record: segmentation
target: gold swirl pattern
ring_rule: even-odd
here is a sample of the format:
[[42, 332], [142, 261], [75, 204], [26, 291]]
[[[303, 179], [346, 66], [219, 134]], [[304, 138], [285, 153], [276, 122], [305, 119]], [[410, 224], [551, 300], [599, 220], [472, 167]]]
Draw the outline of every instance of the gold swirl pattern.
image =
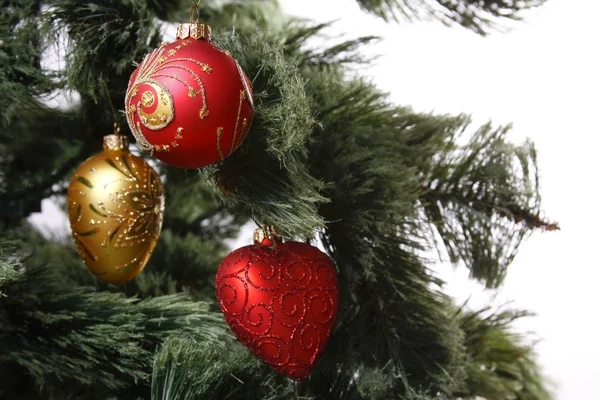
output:
[[[167, 94], [168, 90], [165, 86], [159, 83], [147, 82], [147, 89], [142, 96], [141, 100], [137, 105], [137, 111], [143, 125], [152, 130], [158, 130], [167, 126], [172, 120], [174, 116], [174, 112], [172, 100]], [[155, 107], [151, 107], [155, 104], [156, 97], [159, 99]], [[151, 108], [153, 108], [153, 111], [149, 113], [145, 111]]]
[[244, 88], [245, 95], [244, 99], [246, 99], [247, 97], [250, 106], [254, 111], [254, 103], [250, 88], [246, 77], [244, 72], [237, 60], [235, 61], [238, 72]]
[[157, 173], [144, 159], [135, 156], [125, 149], [109, 149], [85, 161], [76, 172], [69, 187], [68, 196], [69, 214], [74, 241], [84, 261], [93, 273], [103, 280], [113, 283], [121, 283], [134, 277], [144, 268], [157, 242], [162, 225], [164, 206], [163, 186]]
[[337, 315], [339, 290], [335, 270], [328, 256], [309, 244], [296, 242], [277, 243], [276, 249], [256, 244], [238, 249], [225, 258], [219, 268], [216, 278], [216, 291], [225, 319], [238, 339], [273, 369], [295, 380], [303, 380], [308, 376], [319, 355], [323, 352], [332, 330]]
[[[196, 98], [199, 94], [202, 100], [202, 105], [199, 112], [200, 118], [206, 118], [209, 114], [205, 88], [200, 76], [193, 70], [180, 63], [189, 62], [198, 65], [203, 73], [210, 74], [212, 70], [209, 65], [190, 58], [173, 57], [178, 52], [174, 49], [170, 49], [165, 56], [166, 46], [161, 46], [146, 56], [134, 74], [129, 84], [125, 99], [127, 120], [131, 131], [140, 147], [152, 154], [155, 150], [159, 151], [178, 146], [177, 138], [169, 145], [155, 147], [147, 140], [142, 131], [142, 126], [154, 131], [160, 130], [166, 127], [173, 121], [175, 114], [174, 97], [165, 84], [160, 81], [170, 80], [178, 82], [186, 87], [190, 98]], [[191, 79], [185, 80], [174, 71], [183, 71]], [[133, 99], [138, 95], [140, 90], [144, 90], [141, 98], [136, 104]], [[185, 40], [180, 46], [185, 46], [189, 44], [189, 40]], [[138, 121], [135, 117], [136, 112], [139, 117]]]

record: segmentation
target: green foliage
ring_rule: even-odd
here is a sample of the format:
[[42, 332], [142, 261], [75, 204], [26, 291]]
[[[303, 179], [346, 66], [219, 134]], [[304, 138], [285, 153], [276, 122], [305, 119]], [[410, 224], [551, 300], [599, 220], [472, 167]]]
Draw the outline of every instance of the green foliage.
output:
[[543, 5], [547, 0], [524, 0], [520, 1], [504, 0], [373, 0], [356, 0], [362, 8], [388, 21], [393, 19], [397, 20], [399, 16], [406, 18], [433, 18], [438, 19], [447, 24], [456, 23], [481, 35], [486, 35], [491, 28], [498, 28], [504, 20], [520, 20], [524, 11]]
[[532, 315], [528, 312], [509, 310], [491, 313], [489, 307], [475, 312], [460, 309], [457, 314], [462, 329], [466, 335], [465, 339], [469, 355], [469, 361], [467, 365], [468, 375], [465, 385], [465, 390], [456, 394], [462, 397], [473, 398], [478, 396], [490, 400], [514, 399], [519, 400], [549, 400], [553, 397], [544, 384], [545, 379], [540, 373], [535, 361], [535, 357], [531, 346], [523, 343], [524, 339], [521, 335], [511, 332], [510, 326], [515, 320]]
[[[39, 210], [39, 204], [42, 198], [49, 195], [56, 180], [52, 173], [62, 173], [70, 168], [69, 162], [73, 152], [72, 148], [65, 152], [66, 143], [52, 135], [58, 130], [67, 131], [71, 126], [71, 115], [48, 109], [39, 103], [38, 98], [48, 98], [53, 90], [63, 86], [62, 79], [53, 72], [41, 67], [42, 55], [47, 49], [42, 34], [38, 28], [41, 2], [32, 0], [4, 1], [0, 10], [0, 127], [0, 172], [0, 192], [4, 192], [0, 200], [0, 216], [7, 218], [21, 217], [26, 213]], [[41, 130], [50, 135], [38, 135]], [[40, 165], [46, 167], [40, 170]]]
[[[167, 294], [187, 290], [197, 298], [213, 300], [214, 296], [214, 278], [216, 270], [224, 256], [228, 254], [228, 249], [221, 243], [203, 239], [199, 236], [188, 233], [184, 235], [178, 235], [167, 229], [162, 231], [160, 241], [144, 274], [138, 278], [124, 286], [125, 292], [134, 295], [147, 296], [147, 289], [142, 288], [145, 286], [156, 289], [163, 288], [163, 290], [156, 293]], [[147, 284], [143, 281], [150, 277], [154, 276], [158, 284]]]
[[447, 250], [452, 262], [462, 261], [470, 267], [472, 277], [481, 280], [489, 287], [499, 287], [520, 244], [534, 228], [555, 229], [553, 225], [540, 218], [540, 201], [536, 163], [536, 153], [532, 143], [528, 142], [521, 146], [516, 146], [506, 141], [507, 127], [494, 129], [489, 123], [474, 133], [466, 145], [458, 145], [462, 132], [447, 138], [447, 144], [434, 158], [431, 167], [424, 169], [424, 181], [419, 199], [429, 220], [433, 223]]
[[150, 0], [146, 2], [146, 5], [153, 14], [157, 16], [161, 20], [166, 20], [171, 13], [178, 11], [185, 6], [189, 7], [192, 2], [189, 0], [184, 1], [182, 0]]
[[170, 200], [166, 202], [164, 227], [171, 230], [178, 235], [194, 234], [205, 240], [219, 241], [235, 237], [240, 228], [249, 218], [242, 213], [232, 212], [220, 201], [219, 190], [216, 186], [213, 179], [205, 179], [195, 171], [167, 167], [162, 169], [166, 177], [165, 197]]
[[148, 7], [148, 2], [143, 0], [107, 0], [103, 1], [53, 0], [48, 2], [50, 7], [44, 16], [51, 41], [57, 41], [64, 37], [68, 42], [67, 64], [66, 68], [68, 87], [95, 99], [103, 95], [103, 81], [111, 82], [113, 95], [125, 92], [131, 67], [134, 63], [138, 63], [159, 39], [158, 28]]
[[84, 393], [97, 399], [122, 390], [145, 391], [152, 365], [154, 348], [170, 335], [186, 333], [199, 338], [212, 339], [220, 337], [224, 332], [220, 324], [221, 318], [211, 313], [207, 303], [190, 301], [182, 294], [144, 299], [128, 298], [119, 293], [99, 292], [90, 287], [73, 285], [73, 282], [61, 275], [60, 259], [55, 254], [47, 264], [39, 264], [40, 258], [34, 257], [24, 261], [17, 276], [6, 272], [18, 252], [3, 254], [0, 263], [4, 277], [1, 289], [4, 295], [0, 300], [0, 337], [3, 345], [0, 351], [0, 371], [5, 380], [0, 390], [2, 397], [10, 395], [53, 397], [80, 396]]
[[198, 10], [201, 19], [209, 22], [215, 26], [221, 27], [225, 29], [234, 29], [241, 32], [249, 32], [258, 31], [269, 36], [274, 39], [281, 39], [280, 32], [285, 27], [288, 22], [288, 17], [283, 14], [279, 6], [278, 0], [235, 0], [225, 1], [213, 0], [209, 3], [212, 7], [202, 7]]
[[208, 341], [199, 342], [190, 338], [183, 337], [171, 339], [165, 342], [155, 359], [152, 381], [152, 400], [230, 399], [234, 398], [255, 399], [282, 399], [289, 398], [293, 392], [292, 384], [287, 381], [268, 372], [268, 368], [237, 343], [230, 343], [226, 344]]
[[[148, 398], [151, 370], [153, 399], [237, 398], [376, 399], [426, 400], [441, 399], [550, 399], [531, 347], [508, 327], [521, 313], [458, 310], [421, 254], [437, 246], [491, 289], [500, 285], [521, 241], [534, 229], [558, 229], [541, 217], [535, 149], [530, 142], [518, 147], [507, 140], [508, 127], [470, 129], [469, 117], [423, 114], [390, 103], [385, 93], [347, 71], [368, 62], [358, 50], [377, 38], [365, 37], [307, 49], [304, 43], [320, 35], [326, 25], [313, 26], [284, 17], [275, 0], [208, 2], [200, 9], [200, 17], [214, 26], [214, 44], [231, 51], [253, 83], [255, 119], [243, 146], [219, 165], [198, 171], [176, 169], [157, 163], [165, 182], [167, 205], [163, 233], [147, 268], [134, 280], [118, 287], [100, 282], [87, 270], [69, 240], [46, 240], [20, 224], [23, 217], [38, 209], [41, 199], [53, 194], [63, 200], [70, 174], [85, 158], [100, 151], [101, 137], [112, 131], [113, 118], [108, 101], [102, 98], [103, 80], [109, 86], [112, 102], [120, 108], [129, 76], [144, 54], [156, 45], [164, 20], [188, 21], [190, 3], [185, 1], [127, 0], [52, 0], [44, 3], [28, 0], [2, 7], [0, 33], [0, 86], [10, 97], [1, 97], [3, 126], [0, 136], [0, 223], [10, 228], [12, 239], [3, 236], [0, 249], [0, 372], [7, 383], [0, 387], [0, 397], [85, 398]], [[214, 274], [227, 249], [226, 244], [250, 218], [280, 227], [288, 238], [313, 238], [316, 233], [338, 268], [341, 293], [338, 321], [327, 350], [308, 380], [296, 385], [272, 371], [229, 336], [214, 297]], [[362, 7], [385, 18], [428, 15], [459, 23], [482, 34], [500, 18], [519, 18], [520, 12], [544, 1], [359, 1]], [[62, 41], [68, 44], [65, 68], [51, 73], [40, 66], [41, 53]], [[81, 98], [65, 111], [50, 108], [42, 102], [55, 89], [67, 87]]]
[[31, 99], [31, 105], [22, 117], [14, 118], [6, 129], [0, 135], [2, 142], [0, 146], [0, 167], [5, 174], [0, 179], [0, 189], [5, 191], [0, 201], [0, 215], [17, 221], [32, 212], [39, 212], [42, 199], [63, 191], [64, 182], [59, 180], [74, 170], [82, 160], [82, 152], [96, 146], [82, 143], [79, 137], [94, 129], [81, 127], [85, 117], [77, 110], [66, 112], [51, 109]]
[[[221, 47], [229, 49], [243, 67], [253, 84], [255, 107], [255, 115], [252, 127], [241, 149], [225, 160], [217, 173], [217, 180], [233, 193], [228, 197], [223, 196], [224, 203], [231, 208], [252, 216], [264, 224], [275, 224], [289, 237], [312, 237], [316, 228], [324, 226], [322, 218], [317, 213], [318, 205], [326, 200], [320, 193], [323, 183], [309, 174], [307, 166], [308, 153], [306, 147], [314, 123], [306, 96], [305, 84], [299, 73], [296, 58], [285, 57], [282, 45], [273, 42], [269, 37], [258, 32], [249, 32], [242, 35], [222, 35], [214, 41]], [[212, 177], [212, 168], [207, 168], [206, 175]]]
[[[414, 148], [415, 138], [428, 132], [428, 125], [415, 123], [418, 117], [409, 110], [387, 104], [384, 95], [372, 85], [359, 80], [349, 82], [341, 79], [341, 72], [329, 69], [326, 75], [318, 69], [309, 75], [309, 89], [320, 125], [311, 145], [311, 167], [314, 175], [331, 184], [326, 193], [331, 202], [322, 206], [320, 212], [330, 222], [321, 236], [337, 264], [342, 282], [341, 318], [332, 341], [337, 364], [346, 358], [342, 371], [353, 371], [349, 366], [364, 363], [370, 368], [392, 365], [396, 372], [396, 378], [388, 393], [400, 392], [411, 386], [425, 388], [433, 393], [442, 390], [447, 391], [462, 374], [460, 366], [464, 353], [461, 334], [449, 317], [446, 297], [429, 288], [438, 283], [411, 250], [420, 247], [414, 235], [418, 213], [417, 203], [419, 182], [413, 154], [424, 154]], [[437, 125], [447, 129], [452, 126], [453, 120], [437, 119]], [[336, 370], [329, 363], [323, 370]], [[337, 355], [345, 352], [345, 358]]]
[[37, 28], [37, 17], [40, 11], [41, 1], [37, 0], [4, 0], [0, 9], [0, 72], [0, 108], [2, 127], [6, 126], [17, 114], [36, 106], [32, 96], [45, 94], [58, 86], [54, 81], [55, 76], [41, 67], [42, 53], [45, 49], [42, 36]]
[[15, 242], [1, 238], [3, 239], [0, 245], [0, 299], [6, 296], [4, 289], [19, 279], [19, 273], [18, 271], [21, 266], [20, 262], [13, 254], [16, 248]]

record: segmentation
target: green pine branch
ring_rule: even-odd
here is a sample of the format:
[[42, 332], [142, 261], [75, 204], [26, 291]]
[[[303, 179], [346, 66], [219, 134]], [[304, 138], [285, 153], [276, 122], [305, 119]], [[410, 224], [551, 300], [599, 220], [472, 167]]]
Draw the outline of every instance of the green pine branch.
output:
[[464, 353], [460, 330], [453, 323], [446, 305], [447, 299], [434, 288], [439, 283], [413, 251], [421, 248], [415, 237], [417, 211], [415, 205], [418, 195], [417, 169], [411, 164], [410, 133], [406, 135], [401, 119], [414, 117], [411, 111], [388, 106], [383, 93], [364, 81], [343, 79], [342, 71], [330, 69], [326, 74], [317, 66], [307, 73], [308, 91], [319, 123], [310, 143], [311, 172], [328, 184], [325, 194], [331, 201], [320, 207], [320, 212], [329, 224], [320, 237], [338, 266], [341, 284], [340, 318], [331, 342], [331, 353], [327, 353], [311, 380], [319, 381], [324, 391], [331, 387], [327, 382], [337, 382], [341, 377], [340, 388], [351, 384], [354, 372], [361, 366], [379, 369], [386, 367], [392, 368], [396, 375], [390, 392], [407, 393], [410, 387], [421, 388], [424, 395], [440, 392], [449, 392], [462, 375], [460, 366]]
[[511, 326], [518, 319], [531, 316], [528, 312], [513, 310], [508, 310], [493, 312], [488, 308], [476, 311], [468, 311], [462, 307], [457, 314], [461, 328], [465, 333], [465, 341], [468, 349], [469, 359], [467, 366], [467, 379], [463, 389], [454, 395], [465, 398], [475, 398], [480, 397], [489, 400], [503, 400], [507, 399], [526, 400], [550, 400], [552, 395], [547, 386], [547, 379], [540, 373], [540, 369], [535, 360], [535, 354], [531, 345], [526, 343], [523, 335], [514, 333]]
[[[0, 370], [5, 382], [0, 388], [0, 396], [19, 393], [23, 396], [64, 397], [81, 395], [81, 389], [96, 399], [126, 390], [142, 393], [148, 388], [154, 349], [170, 335], [186, 333], [201, 340], [216, 340], [224, 335], [221, 315], [210, 313], [208, 303], [190, 301], [182, 294], [144, 299], [128, 298], [119, 293], [101, 292], [85, 286], [74, 286], [73, 282], [61, 276], [60, 260], [53, 256], [50, 264], [38, 265], [35, 258], [22, 260], [15, 269], [16, 252], [1, 253], [2, 297], [0, 301], [0, 337], [3, 345], [0, 351]], [[17, 273], [9, 272], [12, 267]], [[7, 239], [2, 239], [3, 246]]]
[[204, 179], [197, 172], [170, 167], [162, 166], [161, 170], [164, 174], [167, 183], [165, 187], [165, 198], [169, 199], [165, 205], [165, 213], [164, 228], [172, 230], [174, 234], [181, 236], [189, 234], [196, 235], [207, 241], [220, 241], [227, 239], [234, 238], [242, 225], [248, 221], [248, 215], [227, 208], [220, 199], [219, 194], [221, 190], [216, 184], [214, 179]]
[[[434, 225], [446, 248], [452, 262], [464, 262], [471, 271], [472, 277], [485, 282], [487, 287], [499, 287], [521, 243], [534, 229], [551, 230], [559, 229], [557, 224], [546, 221], [541, 215], [535, 148], [530, 141], [518, 147], [504, 140], [509, 127], [494, 129], [489, 124], [482, 127], [472, 135], [468, 143], [463, 146], [456, 144], [461, 138], [462, 132], [447, 138], [447, 145], [432, 157], [431, 167], [425, 169], [422, 191], [419, 199], [429, 220]], [[465, 129], [469, 121], [465, 120]]]
[[242, 398], [247, 399], [285, 399], [293, 396], [294, 391], [292, 382], [276, 374], [238, 343], [230, 343], [226, 345], [208, 340], [198, 341], [188, 337], [180, 337], [167, 340], [155, 357], [152, 380], [152, 400], [190, 400], [199, 399], [214, 400]]
[[41, 12], [41, 0], [5, 0], [0, 9], [0, 72], [0, 113], [1, 125], [4, 129], [18, 115], [31, 108], [35, 108], [35, 102], [31, 99], [35, 96], [47, 95], [53, 90], [61, 87], [62, 83], [56, 74], [42, 67], [42, 54], [46, 49], [43, 36], [38, 27], [38, 18]]
[[[533, 229], [557, 229], [541, 217], [535, 154], [532, 145], [516, 146], [506, 140], [506, 128], [481, 127], [464, 146], [457, 140], [469, 125], [468, 117], [421, 114], [390, 103], [385, 93], [346, 72], [366, 61], [358, 51], [375, 38], [348, 39], [319, 49], [304, 49], [304, 42], [320, 34], [325, 25], [311, 26], [284, 18], [275, 1], [233, 2], [209, 4], [202, 12], [215, 29], [215, 44], [231, 51], [253, 82], [256, 111], [252, 128], [243, 146], [221, 164], [198, 173], [159, 167], [166, 180], [168, 206], [164, 233], [146, 270], [132, 282], [117, 287], [98, 282], [83, 265], [71, 244], [43, 241], [37, 235], [21, 234], [19, 248], [8, 246], [0, 259], [0, 313], [0, 372], [8, 383], [0, 388], [2, 396], [61, 398], [148, 397], [150, 370], [153, 364], [153, 398], [202, 398], [289, 397], [295, 388], [228, 338], [214, 299], [212, 277], [225, 250], [222, 240], [231, 237], [248, 218], [279, 225], [288, 237], [312, 237], [316, 230], [339, 271], [341, 307], [336, 329], [326, 352], [309, 379], [297, 388], [305, 398], [380, 398], [422, 400], [435, 398], [548, 399], [546, 387], [529, 345], [507, 329], [515, 314], [490, 316], [459, 310], [441, 291], [443, 285], [427, 267], [430, 261], [419, 256], [432, 247], [429, 227], [434, 226], [453, 261], [465, 263], [475, 277], [493, 287], [499, 284], [522, 239]], [[67, 65], [52, 82], [78, 91], [82, 100], [68, 111], [50, 110], [39, 103], [48, 74], [34, 62], [20, 75], [13, 73], [0, 77], [0, 84], [13, 85], [26, 106], [7, 123], [0, 152], [3, 197], [11, 207], [22, 199], [29, 199], [22, 216], [51, 191], [62, 193], [74, 166], [100, 150], [101, 135], [111, 132], [112, 118], [107, 100], [101, 99], [102, 80], [108, 83], [114, 105], [122, 104], [128, 77], [144, 54], [158, 42], [158, 16], [188, 21], [189, 3], [171, 12], [153, 0], [98, 0], [87, 2], [56, 0], [40, 15], [39, 3], [30, 1], [31, 9], [11, 7], [44, 27], [45, 42], [38, 36], [12, 36], [15, 44], [38, 56], [45, 46], [68, 34]], [[436, 8], [436, 15], [483, 33], [493, 19], [511, 18], [535, 2], [521, 2], [502, 12], [502, 3], [462, 1], [455, 10]], [[425, 2], [362, 2], [370, 11], [398, 12], [400, 5], [411, 16], [432, 12]], [[180, 337], [167, 342], [155, 356], [155, 350], [171, 335]], [[28, 259], [19, 255], [26, 247]]]
[[[242, 347], [237, 344], [226, 344], [208, 341], [200, 342], [184, 336], [170, 339], [162, 346], [155, 359], [152, 381], [152, 398], [165, 400], [238, 398], [257, 399], [261, 398], [284, 399], [297, 392], [302, 399], [344, 398], [349, 399], [397, 399], [401, 400], [466, 399], [507, 400], [548, 400], [552, 397], [539, 370], [532, 347], [523, 336], [512, 332], [512, 325], [519, 319], [531, 316], [527, 312], [511, 310], [492, 312], [488, 307], [474, 312], [451, 305], [447, 309], [454, 309], [453, 319], [458, 323], [463, 335], [461, 340], [468, 358], [464, 360], [466, 380], [457, 383], [447, 392], [432, 392], [409, 384], [410, 377], [406, 370], [390, 364], [377, 367], [364, 365], [359, 362], [351, 368], [347, 365], [331, 365], [325, 360], [318, 362], [319, 367], [327, 375], [321, 378], [319, 370], [294, 388], [293, 383], [274, 373]], [[336, 347], [334, 338], [328, 348]], [[405, 385], [402, 390], [397, 389], [401, 385]]]
[[[112, 96], [124, 96], [132, 66], [142, 61], [142, 59], [159, 41], [159, 28], [153, 14], [149, 8], [148, 1], [142, 0], [119, 1], [109, 0], [89, 1], [83, 2], [75, 0], [52, 0], [47, 2], [49, 7], [43, 16], [44, 29], [50, 41], [55, 43], [64, 40], [68, 43], [65, 72], [69, 88], [95, 100], [104, 96], [103, 82], [108, 82]], [[114, 103], [120, 105], [123, 101]]]
[[296, 59], [285, 56], [281, 44], [274, 43], [267, 35], [259, 32], [249, 32], [243, 35], [222, 35], [214, 41], [221, 47], [229, 49], [243, 67], [253, 84], [255, 107], [254, 122], [242, 147], [223, 162], [215, 172], [212, 167], [204, 170], [205, 178], [215, 178], [222, 190], [221, 197], [228, 208], [253, 217], [263, 224], [275, 224], [289, 237], [312, 237], [316, 228], [323, 227], [323, 221], [317, 212], [318, 205], [327, 200], [320, 194], [323, 183], [311, 175], [306, 165], [308, 155], [306, 147], [314, 122], [306, 96], [305, 83], [299, 73]]
[[480, 35], [487, 35], [492, 30], [500, 28], [506, 20], [521, 20], [524, 12], [544, 4], [547, 0], [526, 0], [520, 1], [502, 0], [380, 0], [357, 0], [361, 8], [382, 18], [387, 21], [403, 18], [408, 19], [427, 19], [432, 18], [437, 19], [447, 24], [457, 24], [475, 32]]

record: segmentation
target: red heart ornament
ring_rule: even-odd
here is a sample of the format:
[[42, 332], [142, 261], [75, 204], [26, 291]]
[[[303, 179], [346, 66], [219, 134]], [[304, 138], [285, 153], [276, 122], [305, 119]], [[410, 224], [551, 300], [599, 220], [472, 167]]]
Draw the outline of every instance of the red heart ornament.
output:
[[216, 276], [216, 294], [226, 321], [238, 339], [254, 354], [278, 372], [294, 380], [306, 379], [329, 339], [338, 311], [339, 290], [336, 272], [329, 257], [317, 248], [306, 243], [296, 242], [281, 243], [280, 238], [270, 236], [264, 228], [255, 232], [255, 244], [235, 250], [222, 261]]

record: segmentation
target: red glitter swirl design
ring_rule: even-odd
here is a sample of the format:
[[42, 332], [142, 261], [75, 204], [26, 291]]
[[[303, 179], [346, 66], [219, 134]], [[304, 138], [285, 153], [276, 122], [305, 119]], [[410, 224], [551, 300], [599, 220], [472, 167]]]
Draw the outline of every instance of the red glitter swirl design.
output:
[[294, 380], [306, 379], [318, 358], [323, 352], [334, 325], [338, 309], [339, 290], [336, 272], [328, 256], [308, 243], [288, 242], [277, 246], [276, 250], [260, 245], [247, 246], [234, 251], [222, 261], [216, 276], [216, 293], [225, 319], [238, 339], [255, 355], [263, 360], [273, 369]]
[[235, 276], [228, 276], [222, 279], [218, 288], [217, 296], [222, 299], [221, 304], [222, 309], [226, 310], [231, 316], [239, 316], [243, 315], [247, 305], [248, 299], [248, 291], [246, 282], [242, 279], [234, 275]]

